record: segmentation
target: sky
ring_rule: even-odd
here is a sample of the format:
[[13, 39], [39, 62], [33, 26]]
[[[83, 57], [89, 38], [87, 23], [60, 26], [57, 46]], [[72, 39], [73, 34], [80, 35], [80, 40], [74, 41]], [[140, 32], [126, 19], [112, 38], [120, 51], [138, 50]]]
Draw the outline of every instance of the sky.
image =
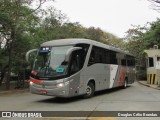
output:
[[156, 21], [156, 19], [160, 17], [160, 13], [152, 9], [151, 4], [151, 3], [146, 0], [56, 0], [54, 1], [56, 2], [52, 3], [55, 8], [62, 11], [62, 13], [66, 14], [70, 21], [73, 22], [78, 22], [85, 27], [92, 27], [90, 26], [98, 27], [107, 32], [109, 32], [119, 37], [124, 37], [127, 30], [133, 27], [130, 25], [139, 25], [144, 26], [147, 22], [151, 22]]

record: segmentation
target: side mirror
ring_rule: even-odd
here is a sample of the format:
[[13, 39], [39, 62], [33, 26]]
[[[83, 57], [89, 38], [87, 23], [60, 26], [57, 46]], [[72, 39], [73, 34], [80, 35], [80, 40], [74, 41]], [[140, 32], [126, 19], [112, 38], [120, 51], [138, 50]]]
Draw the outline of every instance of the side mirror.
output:
[[71, 54], [73, 51], [83, 49], [80, 47], [75, 47], [71, 48], [66, 52], [65, 57], [65, 62], [68, 62]]
[[26, 54], [26, 61], [29, 62], [29, 55], [33, 52], [37, 52], [39, 50], [37, 49], [33, 49], [29, 50]]

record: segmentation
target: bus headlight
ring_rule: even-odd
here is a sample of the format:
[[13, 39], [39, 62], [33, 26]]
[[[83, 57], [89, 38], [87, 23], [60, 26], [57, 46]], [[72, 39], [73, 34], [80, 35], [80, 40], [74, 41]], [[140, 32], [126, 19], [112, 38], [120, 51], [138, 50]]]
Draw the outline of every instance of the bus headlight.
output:
[[69, 81], [62, 83], [57, 83], [57, 87], [63, 87], [69, 84]]
[[63, 87], [64, 85], [64, 83], [59, 83], [58, 82], [57, 87]]

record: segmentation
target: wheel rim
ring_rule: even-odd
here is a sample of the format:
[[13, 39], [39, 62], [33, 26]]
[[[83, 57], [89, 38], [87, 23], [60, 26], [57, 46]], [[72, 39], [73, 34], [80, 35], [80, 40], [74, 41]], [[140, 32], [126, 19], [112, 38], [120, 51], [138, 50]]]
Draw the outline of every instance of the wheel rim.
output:
[[88, 95], [90, 95], [92, 92], [92, 90], [90, 86], [87, 86], [86, 93]]
[[127, 87], [127, 83], [125, 79], [125, 83], [124, 86]]

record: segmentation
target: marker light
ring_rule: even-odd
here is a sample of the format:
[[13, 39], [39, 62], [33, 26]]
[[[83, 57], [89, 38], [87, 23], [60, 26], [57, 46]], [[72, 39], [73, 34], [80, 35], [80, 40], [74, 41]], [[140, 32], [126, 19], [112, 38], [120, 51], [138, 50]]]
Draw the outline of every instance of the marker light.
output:
[[33, 85], [33, 82], [31, 81], [28, 83], [31, 85]]

